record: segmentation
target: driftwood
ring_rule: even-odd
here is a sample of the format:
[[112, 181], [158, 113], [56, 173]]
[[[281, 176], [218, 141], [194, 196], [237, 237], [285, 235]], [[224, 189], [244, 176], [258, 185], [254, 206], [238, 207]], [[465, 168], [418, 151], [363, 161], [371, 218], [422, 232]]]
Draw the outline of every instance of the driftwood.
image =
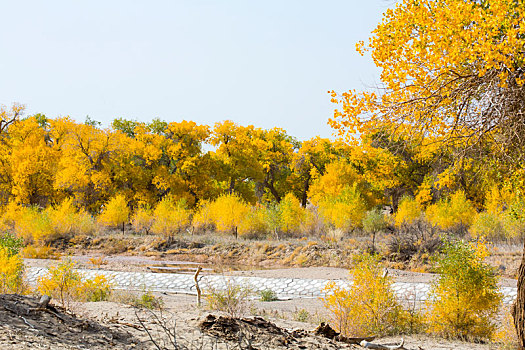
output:
[[45, 309], [47, 308], [50, 301], [51, 301], [51, 297], [47, 295], [42, 295], [37, 306], [38, 309]]
[[364, 337], [346, 337], [337, 332], [329, 325], [323, 322], [321, 322], [319, 326], [313, 331], [315, 335], [321, 336], [337, 341], [343, 342], [348, 344], [352, 344], [359, 345], [363, 341], [369, 342], [374, 340], [376, 336]]
[[366, 340], [361, 341], [360, 344], [363, 347], [368, 349], [379, 350], [395, 350], [406, 349], [403, 347], [404, 343], [404, 339], [402, 339], [401, 343], [398, 345], [391, 346], [372, 343]]
[[202, 269], [203, 268], [199, 266], [194, 276], [195, 285], [197, 293], [197, 296], [198, 306], [201, 306], [201, 290], [198, 283], [198, 276]]

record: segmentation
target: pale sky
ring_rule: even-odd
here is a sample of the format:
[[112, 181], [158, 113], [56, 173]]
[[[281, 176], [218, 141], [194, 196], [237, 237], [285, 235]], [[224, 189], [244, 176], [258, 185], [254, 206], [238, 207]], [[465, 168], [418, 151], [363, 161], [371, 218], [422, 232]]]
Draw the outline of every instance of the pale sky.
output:
[[333, 110], [327, 90], [365, 89], [378, 83], [378, 72], [369, 56], [361, 57], [355, 50], [355, 42], [367, 39], [392, 1], [378, 0], [185, 0], [147, 0], [61, 1], [0, 1], [0, 104], [7, 105], [17, 102], [27, 105], [27, 114], [43, 113], [52, 118], [67, 115], [84, 122], [86, 115], [107, 125], [116, 117], [148, 122], [155, 117], [168, 121], [192, 120], [201, 124], [210, 124], [228, 119], [243, 125], [251, 124], [263, 128], [282, 127], [291, 135], [303, 140], [316, 136], [331, 137], [332, 131], [326, 123]]

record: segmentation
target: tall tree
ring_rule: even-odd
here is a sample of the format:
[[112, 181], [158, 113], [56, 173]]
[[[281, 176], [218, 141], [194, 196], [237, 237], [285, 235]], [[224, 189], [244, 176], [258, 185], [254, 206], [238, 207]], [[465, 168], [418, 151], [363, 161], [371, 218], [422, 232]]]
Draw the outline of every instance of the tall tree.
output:
[[[385, 14], [381, 23], [376, 27], [368, 44], [360, 43], [357, 49], [363, 53], [369, 50], [375, 63], [381, 70], [381, 87], [376, 91], [332, 93], [333, 102], [340, 104], [330, 124], [350, 139], [359, 133], [389, 129], [391, 141], [401, 137], [423, 145], [428, 137], [434, 137], [442, 144], [452, 145], [464, 151], [489, 147], [491, 156], [508, 161], [518, 167], [523, 167], [525, 159], [525, 25], [525, 3], [521, 0], [403, 0]], [[519, 270], [518, 295], [514, 309], [514, 318], [521, 348], [525, 350], [525, 256]]]

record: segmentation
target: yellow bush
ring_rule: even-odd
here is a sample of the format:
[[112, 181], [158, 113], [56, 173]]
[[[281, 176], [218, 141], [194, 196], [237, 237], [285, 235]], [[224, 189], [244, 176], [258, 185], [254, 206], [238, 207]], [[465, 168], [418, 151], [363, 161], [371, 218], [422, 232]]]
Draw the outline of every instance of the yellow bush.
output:
[[346, 187], [339, 196], [331, 197], [326, 197], [318, 202], [320, 215], [328, 226], [348, 232], [355, 228], [362, 226], [362, 221], [366, 214], [367, 210], [366, 204], [355, 185], [351, 187]]
[[269, 231], [268, 225], [268, 218], [269, 212], [267, 208], [259, 204], [251, 207], [249, 213], [246, 218], [242, 222], [242, 227], [239, 228], [239, 234], [243, 236], [258, 237], [266, 235]]
[[406, 196], [401, 199], [398, 208], [394, 216], [395, 225], [399, 226], [403, 224], [410, 224], [421, 217], [422, 213], [421, 208], [419, 202], [408, 196]]
[[99, 275], [92, 279], [87, 279], [83, 282], [83, 275], [76, 270], [76, 264], [70, 259], [65, 259], [55, 266], [51, 266], [45, 276], [39, 278], [37, 282], [37, 288], [40, 293], [48, 295], [58, 300], [64, 308], [71, 309], [71, 303], [74, 301], [101, 301], [107, 299], [111, 291], [112, 286], [105, 276]]
[[345, 336], [356, 337], [368, 336], [372, 334], [379, 335], [387, 335], [402, 332], [408, 327], [408, 316], [397, 301], [392, 288], [393, 280], [387, 276], [383, 276], [382, 269], [376, 256], [365, 254], [357, 259], [352, 271], [353, 277], [353, 283], [349, 290], [341, 288], [334, 282], [329, 282], [324, 289], [325, 296], [322, 300], [325, 306], [331, 313], [333, 326]]
[[73, 202], [72, 197], [64, 200], [61, 204], [55, 207], [50, 207], [46, 209], [46, 215], [50, 218], [54, 237], [63, 237], [69, 235], [88, 234], [92, 234], [95, 228], [94, 220], [91, 215], [84, 210], [77, 210]]
[[45, 245], [27, 245], [21, 250], [21, 254], [24, 258], [39, 259], [48, 259], [56, 257], [57, 255], [52, 247]]
[[477, 214], [469, 230], [471, 235], [476, 238], [483, 237], [490, 239], [498, 239], [504, 238], [507, 236], [503, 221], [500, 217], [504, 215], [491, 212], [483, 212]]
[[216, 200], [210, 203], [208, 208], [211, 221], [215, 226], [217, 230], [222, 232], [231, 233], [235, 235], [245, 233], [241, 231], [245, 226], [244, 221], [250, 213], [250, 208], [240, 197], [235, 194], [227, 194], [218, 197]]
[[213, 223], [210, 214], [210, 202], [206, 200], [202, 200], [204, 201], [200, 201], [194, 213], [192, 220], [192, 225], [195, 230], [202, 232], [204, 232], [212, 229]]
[[129, 221], [130, 210], [126, 198], [122, 195], [116, 195], [115, 197], [111, 198], [107, 204], [103, 207], [102, 211], [98, 217], [98, 221], [102, 224], [108, 226], [121, 226], [124, 233], [125, 224]]
[[288, 193], [281, 201], [278, 206], [279, 214], [279, 231], [285, 233], [299, 234], [304, 225], [306, 218], [306, 213], [305, 209], [301, 207], [300, 201], [295, 197], [293, 193]]
[[71, 308], [71, 302], [77, 298], [77, 292], [82, 283], [82, 276], [79, 272], [75, 270], [75, 263], [70, 259], [65, 259], [55, 266], [51, 266], [48, 271], [46, 276], [40, 277], [37, 282], [37, 288], [40, 293], [51, 296], [53, 298], [58, 300], [64, 308], [69, 309]]
[[48, 214], [46, 211], [42, 211], [36, 207], [29, 207], [19, 206], [11, 202], [6, 208], [1, 218], [0, 228], [4, 231], [9, 231], [14, 233], [18, 237], [22, 238], [27, 243], [37, 242], [42, 243], [47, 241], [53, 238], [53, 228], [52, 223]]
[[180, 232], [189, 225], [190, 219], [191, 211], [187, 209], [185, 200], [182, 199], [176, 202], [170, 197], [164, 197], [157, 205], [154, 211], [154, 222], [151, 228], [152, 232], [156, 234], [162, 234], [168, 237], [172, 237]]
[[492, 268], [483, 261], [488, 254], [488, 250], [483, 241], [469, 244], [461, 241], [454, 242], [445, 242], [443, 251], [437, 261], [439, 274], [436, 282], [432, 285], [428, 305], [431, 331], [444, 336], [458, 338], [476, 340], [491, 339], [496, 329], [497, 314], [501, 305], [502, 297], [497, 284], [498, 280]]
[[23, 261], [19, 254], [11, 254], [10, 250], [6, 247], [0, 246], [0, 294], [12, 293], [21, 294], [25, 288], [23, 281], [24, 269]]
[[78, 298], [85, 301], [94, 302], [107, 300], [111, 292], [112, 288], [112, 284], [108, 281], [106, 277], [102, 275], [97, 275], [92, 279], [88, 279], [83, 282], [77, 289], [76, 294]]
[[452, 195], [449, 200], [442, 200], [439, 202], [428, 207], [426, 211], [426, 216], [432, 224], [438, 226], [442, 229], [449, 229], [460, 226], [468, 227], [472, 224], [473, 220], [476, 215], [476, 211], [471, 202], [466, 197], [464, 191], [458, 191]]
[[143, 205], [138, 208], [135, 212], [131, 221], [133, 229], [137, 232], [143, 233], [145, 234], [149, 234], [155, 220], [155, 218], [153, 214], [153, 210], [148, 206]]

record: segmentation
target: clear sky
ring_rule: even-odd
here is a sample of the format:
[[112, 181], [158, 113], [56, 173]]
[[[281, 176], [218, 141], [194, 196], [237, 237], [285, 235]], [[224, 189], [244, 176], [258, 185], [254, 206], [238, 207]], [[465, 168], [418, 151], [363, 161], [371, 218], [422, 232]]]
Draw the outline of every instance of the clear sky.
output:
[[87, 116], [108, 125], [116, 117], [146, 121], [157, 117], [167, 121], [193, 120], [199, 123], [212, 125], [227, 118], [244, 125], [252, 124], [264, 128], [280, 127], [302, 140], [316, 136], [331, 137], [332, 131], [326, 123], [333, 110], [327, 91], [333, 89], [337, 91], [366, 88], [377, 83], [378, 73], [369, 57], [362, 57], [355, 52], [355, 42], [367, 39], [392, 1], [378, 0], [169, 0], [35, 1], [20, 0], [0, 2], [0, 104], [9, 105], [16, 101], [27, 106], [27, 114], [43, 113], [50, 117], [68, 115], [81, 122]]

